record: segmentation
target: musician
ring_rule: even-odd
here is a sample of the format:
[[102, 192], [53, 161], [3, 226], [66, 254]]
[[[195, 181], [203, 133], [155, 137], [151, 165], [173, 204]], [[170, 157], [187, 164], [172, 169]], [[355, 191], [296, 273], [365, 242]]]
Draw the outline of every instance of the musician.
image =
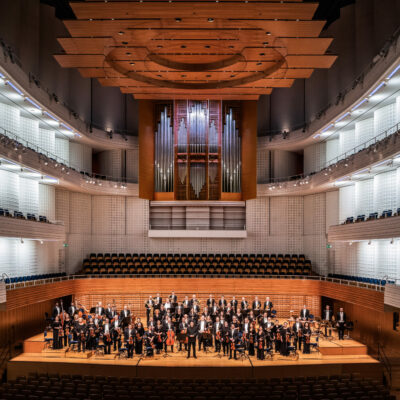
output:
[[70, 307], [68, 309], [68, 313], [71, 318], [73, 318], [76, 313], [78, 313], [79, 309], [78, 311], [77, 301], [74, 302], [76, 303], [71, 303]]
[[154, 339], [155, 341], [154, 329], [152, 325], [150, 325], [144, 335], [146, 351], [146, 355], [149, 356], [153, 356], [154, 354], [154, 346], [155, 348]]
[[169, 317], [167, 317], [165, 321], [164, 328], [166, 340], [165, 341], [165, 353], [167, 353], [169, 345], [171, 348], [171, 352], [173, 352], [175, 336], [175, 330], [174, 326]]
[[248, 338], [248, 355], [250, 356], [254, 356], [255, 354], [255, 343], [257, 332], [255, 326], [255, 322], [250, 324], [250, 330]]
[[308, 320], [310, 315], [310, 311], [308, 310], [306, 305], [304, 305], [302, 310], [300, 311], [299, 315], [301, 320]]
[[253, 310], [250, 310], [250, 311], [247, 316], [247, 319], [248, 317], [250, 323], [251, 323], [256, 320], [256, 318], [254, 314]]
[[185, 296], [185, 298], [182, 304], [183, 306], [183, 310], [184, 314], [189, 314], [191, 308], [189, 298], [188, 300], [188, 296]]
[[184, 308], [183, 304], [177, 304], [175, 308], [175, 314], [177, 315], [177, 319], [179, 315], [180, 317], [179, 316], [180, 320], [183, 316], [184, 314]]
[[252, 310], [255, 317], [258, 317], [260, 313], [261, 304], [258, 298], [258, 296], [255, 296], [255, 298], [252, 304]]
[[104, 351], [105, 354], [111, 354], [111, 347], [112, 341], [111, 330], [112, 328], [108, 318], [107, 317], [103, 326], [102, 337], [103, 337]]
[[228, 334], [230, 350], [229, 353], [229, 359], [232, 359], [232, 355], [233, 355], [235, 360], [237, 360], [237, 352], [236, 348], [238, 339], [238, 332], [234, 324], [232, 323]]
[[150, 317], [151, 312], [154, 306], [154, 302], [152, 296], [150, 295], [148, 300], [146, 301], [145, 306], [146, 310], [146, 314], [147, 324], [148, 324]]
[[156, 325], [156, 321], [152, 318], [154, 317], [150, 317], [150, 318], [147, 324], [147, 330], [150, 327], [154, 328], [153, 329], [153, 331]]
[[213, 332], [215, 347], [215, 352], [220, 353], [221, 349], [221, 344], [223, 336], [222, 337], [223, 325], [220, 321], [219, 317], [217, 315], [215, 321], [213, 328]]
[[124, 305], [124, 307], [119, 316], [121, 321], [122, 328], [126, 327], [130, 321], [130, 310], [129, 310], [127, 305]]
[[134, 347], [134, 343], [136, 332], [131, 323], [127, 325], [129, 326], [125, 329], [124, 334], [125, 345], [127, 349], [127, 358], [133, 358]]
[[247, 339], [248, 338], [251, 327], [251, 324], [248, 317], [247, 316], [244, 320], [244, 321], [241, 326], [241, 332], [246, 335]]
[[56, 302], [52, 312], [52, 318], [55, 319], [55, 317], [60, 316], [61, 312], [62, 311], [60, 306], [58, 302]]
[[230, 304], [229, 303], [225, 311], [224, 316], [225, 314], [225, 319], [230, 323], [232, 320], [234, 314], [234, 310], [232, 309]]
[[202, 315], [198, 324], [199, 341], [199, 345], [198, 349], [200, 352], [202, 343], [203, 345], [203, 350], [206, 350], [206, 347], [205, 338], [203, 334], [206, 332], [207, 328], [207, 323], [205, 319], [204, 315]]
[[139, 321], [136, 325], [135, 329], [136, 331], [135, 349], [135, 353], [140, 355], [141, 353], [142, 355], [143, 347], [143, 337], [145, 332], [144, 327], [141, 321]]
[[79, 318], [78, 323], [76, 327], [77, 336], [78, 340], [78, 352], [82, 352], [81, 351], [85, 352], [86, 348], [87, 333], [86, 326], [85, 322], [84, 322], [83, 318]]
[[157, 293], [154, 303], [154, 307], [155, 311], [156, 309], [160, 310], [162, 303], [162, 298], [159, 293]]
[[209, 309], [212, 309], [215, 304], [215, 299], [214, 299], [212, 294], [210, 294], [209, 297], [209, 299], [207, 299], [207, 305]]
[[235, 297], [234, 295], [232, 298], [232, 299], [229, 304], [230, 304], [230, 306], [234, 313], [237, 313], [238, 307], [238, 302]]
[[72, 322], [68, 314], [66, 314], [64, 320], [63, 328], [64, 332], [64, 346], [69, 346], [72, 338]]
[[189, 316], [185, 315], [179, 325], [179, 329], [181, 336], [181, 340], [179, 340], [179, 351], [183, 350], [182, 349], [182, 344], [184, 344], [185, 351], [189, 350], [188, 349], [188, 341], [187, 330], [189, 326], [189, 322], [188, 317]]
[[105, 312], [103, 305], [102, 307], [102, 302], [98, 302], [96, 306], [92, 310], [91, 308], [90, 313], [98, 315], [103, 315]]
[[291, 332], [287, 322], [285, 321], [282, 326], [280, 330], [281, 343], [280, 346], [280, 354], [284, 356], [288, 356], [289, 354], [288, 348], [290, 345]]
[[165, 313], [164, 318], [166, 315], [171, 316], [171, 311], [172, 305], [168, 297], [164, 305], [164, 307]]
[[246, 317], [248, 312], [248, 303], [246, 299], [244, 298], [246, 297], [242, 297], [241, 306], [241, 315], [242, 313], [243, 317]]
[[331, 323], [333, 315], [333, 311], [331, 310], [329, 305], [326, 305], [325, 309], [322, 314], [322, 319], [325, 323], [325, 337], [329, 336], [328, 335], [328, 330], [327, 332], [328, 326]]
[[174, 291], [172, 291], [170, 296], [169, 297], [170, 302], [172, 306], [172, 308], [174, 308], [176, 303], [177, 303], [177, 296], [176, 296]]
[[[262, 325], [265, 335], [266, 345], [268, 348], [272, 347], [272, 342], [273, 338], [276, 333], [276, 329], [274, 324], [271, 318], [269, 316], [266, 323]], [[264, 313], [264, 315], [267, 315], [267, 313]]]
[[303, 348], [303, 354], [310, 354], [310, 346], [311, 334], [311, 330], [308, 322], [305, 322], [302, 331], [304, 343]]
[[163, 328], [160, 320], [157, 320], [157, 324], [155, 329], [154, 331], [155, 337], [156, 353], [159, 354], [160, 354], [163, 348], [164, 339], [165, 335], [165, 332]]
[[222, 333], [222, 340], [223, 351], [224, 355], [228, 355], [229, 351], [229, 343], [230, 345], [229, 336], [229, 324], [227, 320], [225, 320], [223, 324]]
[[121, 347], [121, 336], [122, 326], [120, 322], [117, 318], [115, 318], [111, 325], [112, 325], [111, 334], [112, 332], [113, 346], [113, 350], [116, 351], [118, 346], [118, 351]]
[[221, 311], [225, 310], [225, 309], [227, 305], [227, 301], [225, 299], [223, 295], [222, 295], [218, 303], [219, 308]]
[[344, 333], [346, 321], [346, 313], [345, 313], [343, 308], [341, 307], [339, 310], [339, 311], [336, 318], [338, 330], [339, 340], [344, 340]]
[[193, 320], [197, 325], [198, 319], [198, 315], [194, 308], [193, 307], [190, 311], [188, 317], [189, 315], [189, 320], [191, 321]]
[[209, 309], [209, 307], [207, 306], [205, 306], [202, 314], [207, 320], [211, 315]]
[[214, 304], [211, 309], [211, 316], [214, 323], [215, 323], [217, 317], [219, 313], [219, 309], [217, 304], [216, 303], [215, 301]]
[[264, 303], [263, 310], [267, 312], [267, 316], [270, 317], [273, 308], [273, 304], [270, 300], [270, 297], [267, 296], [265, 301]]
[[198, 299], [197, 299], [195, 294], [194, 294], [190, 304], [192, 309], [194, 310], [196, 314], [200, 313], [200, 307]]
[[301, 350], [302, 342], [303, 341], [302, 337], [304, 328], [302, 323], [301, 323], [299, 318], [297, 317], [295, 322], [292, 328], [293, 329], [294, 337], [294, 347], [299, 350]]
[[89, 350], [95, 350], [97, 346], [97, 341], [98, 339], [95, 331], [95, 327], [93, 322], [91, 322], [87, 327], [88, 331], [86, 344], [86, 348]]
[[58, 315], [56, 315], [54, 319], [54, 321], [52, 325], [53, 335], [53, 349], [62, 349], [63, 347], [63, 338], [64, 336], [63, 331], [63, 327], [60, 321], [60, 319]]
[[257, 334], [255, 335], [257, 350], [257, 359], [262, 360], [264, 360], [265, 356], [264, 357], [265, 339], [265, 334], [262, 327], [260, 325]]
[[187, 330], [188, 340], [188, 353], [187, 358], [191, 358], [190, 357], [191, 348], [193, 348], [193, 357], [196, 358], [196, 338], [198, 334], [198, 328], [195, 324], [193, 320], [191, 320], [189, 326]]

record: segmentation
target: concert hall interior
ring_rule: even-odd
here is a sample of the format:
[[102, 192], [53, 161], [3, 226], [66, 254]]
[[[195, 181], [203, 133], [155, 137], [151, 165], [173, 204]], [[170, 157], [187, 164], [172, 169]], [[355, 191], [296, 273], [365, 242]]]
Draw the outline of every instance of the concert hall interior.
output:
[[400, 399], [400, 0], [2, 0], [0, 11], [0, 400], [175, 400], [259, 400], [268, 399], [313, 400]]

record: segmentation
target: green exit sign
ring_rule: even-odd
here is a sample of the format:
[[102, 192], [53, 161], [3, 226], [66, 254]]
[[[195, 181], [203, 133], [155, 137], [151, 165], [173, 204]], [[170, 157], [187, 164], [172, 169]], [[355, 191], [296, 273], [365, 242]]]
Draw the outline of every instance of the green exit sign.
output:
[[332, 245], [328, 243], [326, 246], [327, 249], [331, 249], [332, 247]]
[[64, 243], [63, 245], [64, 247], [68, 247], [69, 246], [68, 243]]

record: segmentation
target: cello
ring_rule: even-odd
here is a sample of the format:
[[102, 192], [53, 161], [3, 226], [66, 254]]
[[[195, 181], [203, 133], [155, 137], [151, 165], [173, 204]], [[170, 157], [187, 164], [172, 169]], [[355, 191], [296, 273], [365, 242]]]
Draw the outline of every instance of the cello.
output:
[[174, 346], [175, 340], [175, 334], [173, 330], [171, 329], [170, 328], [167, 332], [167, 336], [166, 343], [167, 346]]

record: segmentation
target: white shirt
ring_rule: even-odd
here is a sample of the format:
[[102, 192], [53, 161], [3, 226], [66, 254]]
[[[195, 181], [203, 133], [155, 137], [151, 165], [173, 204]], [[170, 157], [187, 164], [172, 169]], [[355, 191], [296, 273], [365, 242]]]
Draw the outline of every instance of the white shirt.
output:
[[205, 321], [201, 321], [200, 324], [200, 332], [203, 332], [205, 329]]
[[339, 322], [344, 322], [344, 319], [343, 314], [345, 313], [341, 312], [340, 313], [339, 312], [340, 316]]
[[328, 310], [324, 311], [326, 312], [325, 319], [328, 320], [329, 320], [329, 315], [330, 311]]
[[105, 324], [104, 329], [104, 333], [107, 334], [109, 333], [109, 325], [107, 324]]

